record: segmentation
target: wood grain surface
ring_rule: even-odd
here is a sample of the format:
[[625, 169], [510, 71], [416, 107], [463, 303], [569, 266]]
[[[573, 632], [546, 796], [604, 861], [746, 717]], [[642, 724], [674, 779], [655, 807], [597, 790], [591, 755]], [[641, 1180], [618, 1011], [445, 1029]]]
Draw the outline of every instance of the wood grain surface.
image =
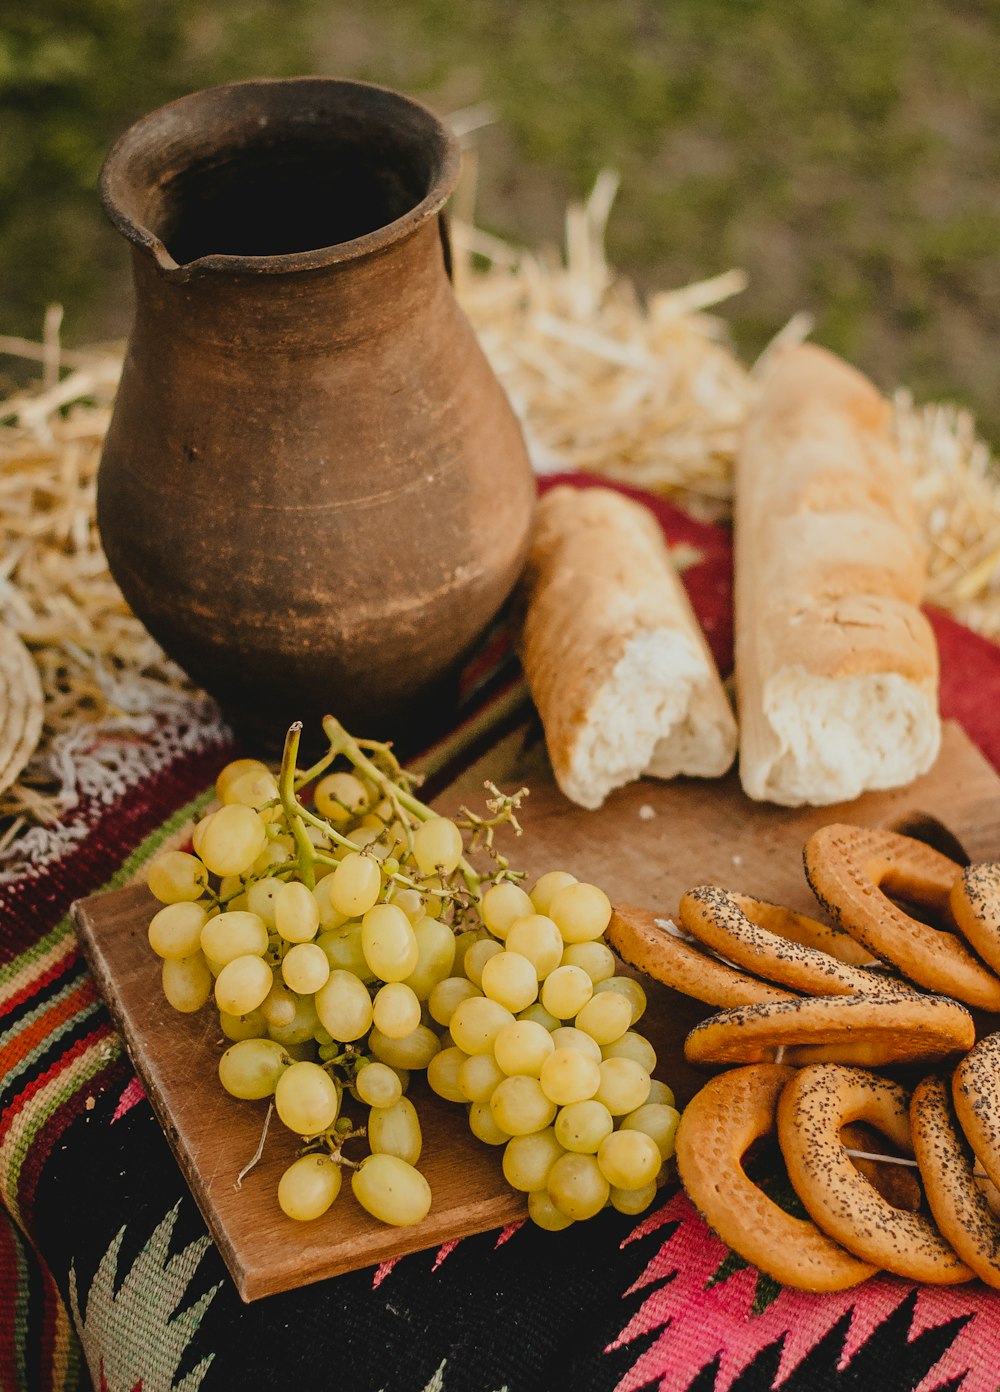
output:
[[[414, 1228], [394, 1229], [379, 1225], [358, 1206], [347, 1184], [326, 1216], [310, 1224], [297, 1224], [280, 1213], [275, 1196], [278, 1177], [297, 1152], [297, 1140], [274, 1119], [261, 1161], [237, 1190], [235, 1178], [257, 1148], [267, 1104], [238, 1102], [223, 1091], [217, 1080], [217, 1060], [225, 1045], [211, 1008], [189, 1017], [176, 1014], [161, 996], [158, 962], [147, 945], [146, 928], [156, 904], [145, 887], [134, 886], [81, 901], [73, 908], [81, 943], [162, 1126], [243, 1299], [249, 1301], [520, 1219], [527, 1213], [523, 1196], [509, 1191], [502, 1178], [499, 1154], [471, 1137], [461, 1107], [443, 1102], [416, 1079], [412, 1092], [423, 1122], [424, 1150], [420, 1166], [432, 1186], [433, 1204], [428, 1219]], [[530, 775], [532, 791], [523, 811], [524, 837], [504, 847], [530, 878], [560, 867], [602, 885], [614, 901], [640, 904], [671, 915], [686, 888], [708, 881], [816, 913], [801, 867], [801, 847], [813, 828], [837, 820], [909, 830], [956, 854], [960, 847], [971, 860], [1000, 857], [1000, 779], [957, 726], [947, 725], [941, 756], [931, 772], [906, 789], [867, 795], [848, 806], [789, 810], [748, 801], [733, 774], [721, 781], [639, 782], [613, 795], [599, 813], [578, 809], [559, 794], [532, 744], [509, 747], [476, 766], [437, 804], [444, 813], [478, 797], [484, 776], [511, 782]], [[647, 982], [651, 1004], [641, 1027], [657, 1047], [660, 1075], [684, 1102], [702, 1081], [683, 1061], [683, 1036], [709, 1008]], [[363, 1122], [365, 1109], [348, 1100], [346, 1113]]]

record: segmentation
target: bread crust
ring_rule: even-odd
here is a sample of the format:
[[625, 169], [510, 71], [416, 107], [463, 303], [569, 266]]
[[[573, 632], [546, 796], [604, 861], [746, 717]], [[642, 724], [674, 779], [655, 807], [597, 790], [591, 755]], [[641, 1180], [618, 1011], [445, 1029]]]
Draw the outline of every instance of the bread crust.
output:
[[[689, 685], [688, 714], [696, 717], [711, 740], [688, 741], [684, 772], [719, 775], [730, 765], [736, 748], [736, 723], [710, 652], [670, 558], [659, 527], [647, 509], [611, 489], [557, 486], [539, 500], [529, 557], [521, 588], [519, 648], [528, 683], [541, 717], [553, 770], [564, 793], [584, 806], [599, 806], [607, 791], [646, 770], [660, 752], [651, 735], [637, 768], [617, 773], [598, 767], [590, 752], [601, 705], [614, 687], [616, 671], [632, 645], [651, 635], [655, 641], [675, 639]], [[649, 689], [648, 699], [654, 703], [662, 693]]]
[[[866, 789], [906, 783], [933, 763], [940, 739], [937, 711], [938, 658], [933, 631], [918, 607], [924, 583], [925, 557], [909, 485], [889, 433], [889, 408], [872, 384], [845, 363], [813, 345], [780, 349], [769, 364], [760, 400], [748, 420], [739, 451], [736, 484], [735, 660], [740, 729], [740, 768], [744, 789], [752, 797], [791, 805], [832, 802]], [[805, 706], [827, 682], [834, 686], [852, 677], [868, 681], [860, 706], [876, 724], [903, 694], [910, 702], [903, 730], [885, 730], [884, 743], [893, 747], [892, 773], [879, 774], [876, 754], [868, 771], [857, 751], [867, 742], [878, 744], [880, 730], [858, 730], [859, 712], [841, 758], [859, 765], [832, 779], [828, 759], [793, 749], [776, 707], [793, 705], [792, 686], [798, 681]], [[901, 679], [907, 688], [885, 684], [889, 678]], [[840, 706], [836, 689], [830, 690], [831, 703]], [[800, 723], [808, 727], [808, 708]]]

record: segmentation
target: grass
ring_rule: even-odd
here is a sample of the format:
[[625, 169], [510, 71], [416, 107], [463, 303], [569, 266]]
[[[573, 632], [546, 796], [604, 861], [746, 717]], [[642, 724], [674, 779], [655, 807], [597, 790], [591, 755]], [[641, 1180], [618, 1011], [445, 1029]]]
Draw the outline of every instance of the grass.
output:
[[227, 0], [42, 0], [0, 23], [0, 120], [11, 133], [0, 156], [0, 328], [36, 332], [46, 302], [64, 301], [70, 340], [123, 331], [127, 302], [127, 255], [102, 222], [93, 190], [101, 157], [116, 132], [137, 114], [181, 92], [225, 78], [313, 70], [381, 81], [423, 97], [443, 111], [486, 100], [498, 119], [479, 139], [478, 214], [484, 227], [530, 244], [559, 238], [565, 201], [584, 193], [603, 166], [619, 169], [623, 184], [609, 230], [609, 257], [647, 289], [742, 265], [751, 275], [750, 289], [728, 309], [737, 344], [749, 356], [798, 308], [815, 314], [818, 339], [860, 363], [885, 389], [905, 381], [922, 397], [953, 396], [974, 406], [988, 435], [1000, 442], [1000, 88], [1000, 12], [991, 0], [574, 0], [396, 0], [231, 3]]

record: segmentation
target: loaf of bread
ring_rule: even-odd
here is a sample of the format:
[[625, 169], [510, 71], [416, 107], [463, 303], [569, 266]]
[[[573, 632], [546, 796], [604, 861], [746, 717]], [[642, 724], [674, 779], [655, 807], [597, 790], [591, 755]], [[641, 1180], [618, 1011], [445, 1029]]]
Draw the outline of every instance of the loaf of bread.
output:
[[891, 438], [888, 405], [869, 381], [836, 357], [812, 345], [779, 348], [766, 366], [761, 396], [746, 425], [737, 462], [735, 626], [741, 781], [750, 797], [790, 805], [824, 805], [854, 798], [864, 790], [901, 786], [929, 768], [939, 749], [938, 660], [934, 634], [919, 608], [926, 565], [909, 484]]
[[528, 564], [522, 584], [520, 650], [527, 679], [543, 724], [549, 755], [558, 783], [567, 796], [584, 807], [598, 808], [610, 791], [646, 773], [665, 778], [680, 774], [718, 776], [731, 765], [736, 749], [735, 719], [709, 650], [672, 563], [658, 524], [646, 508], [609, 489], [557, 487], [546, 494], [538, 505]]

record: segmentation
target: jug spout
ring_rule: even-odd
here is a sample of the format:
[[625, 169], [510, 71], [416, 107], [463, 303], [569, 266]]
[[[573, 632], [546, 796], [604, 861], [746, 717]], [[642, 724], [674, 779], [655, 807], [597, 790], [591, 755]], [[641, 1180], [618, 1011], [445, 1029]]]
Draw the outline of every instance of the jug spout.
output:
[[101, 172], [100, 189], [104, 208], [117, 229], [169, 279], [185, 282], [216, 271], [233, 275], [283, 275], [296, 270], [306, 272], [376, 254], [404, 239], [439, 213], [458, 179], [459, 153], [453, 136], [434, 113], [411, 99], [372, 84], [308, 78], [251, 80], [194, 93], [157, 110], [133, 125], [112, 148]]

